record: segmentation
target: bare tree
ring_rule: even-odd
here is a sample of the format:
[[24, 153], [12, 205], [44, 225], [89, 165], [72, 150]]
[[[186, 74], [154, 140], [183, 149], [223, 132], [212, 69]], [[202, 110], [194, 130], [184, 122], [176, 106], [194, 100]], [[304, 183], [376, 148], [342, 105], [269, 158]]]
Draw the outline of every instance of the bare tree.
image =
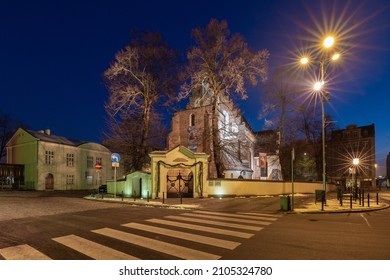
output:
[[[108, 118], [105, 132], [106, 138], [103, 143], [112, 150], [122, 154], [122, 159], [121, 159], [124, 172], [127, 173], [148, 168], [149, 159], [147, 154], [142, 153], [140, 144], [141, 140], [141, 135], [139, 132], [143, 130], [143, 123], [140, 115], [134, 116], [118, 121], [114, 118]], [[149, 130], [150, 132], [148, 138], [147, 144], [149, 151], [158, 149], [161, 150], [165, 148], [165, 140], [167, 136], [167, 129], [161, 125], [161, 121], [158, 119], [156, 114], [152, 114], [150, 119]]]
[[7, 143], [19, 127], [26, 127], [26, 125], [22, 124], [16, 120], [12, 118], [12, 116], [8, 114], [1, 112], [0, 113], [0, 162], [5, 161], [6, 151], [6, 145]]
[[[310, 106], [312, 105], [307, 103], [302, 105], [299, 111], [300, 113], [297, 117], [298, 130], [304, 137], [306, 141], [312, 148], [313, 157], [315, 162], [316, 171], [318, 180], [322, 180], [322, 157], [322, 122], [321, 117], [320, 106]], [[330, 132], [335, 129], [336, 126], [332, 119], [331, 115], [326, 115], [325, 118], [326, 122], [325, 123], [325, 136], [328, 141], [330, 138]]]
[[265, 120], [265, 129], [270, 129], [278, 131], [279, 140], [278, 147], [276, 147], [275, 152], [279, 158], [281, 165], [282, 174], [283, 178], [287, 178], [289, 175], [288, 161], [286, 161], [286, 157], [288, 157], [290, 152], [290, 143], [297, 139], [298, 125], [296, 121], [297, 107], [299, 104], [299, 81], [300, 79], [297, 72], [294, 72], [293, 68], [287, 65], [283, 65], [275, 68], [267, 83], [265, 92], [262, 98], [262, 107], [258, 117]]
[[186, 98], [194, 89], [206, 87], [211, 94], [211, 135], [212, 155], [216, 168], [218, 177], [222, 177], [224, 168], [222, 158], [222, 150], [218, 125], [218, 106], [223, 97], [238, 97], [242, 99], [247, 98], [246, 89], [247, 84], [256, 85], [259, 79], [266, 80], [268, 67], [267, 62], [269, 55], [268, 50], [263, 50], [256, 52], [250, 49], [244, 39], [240, 34], [231, 35], [226, 21], [219, 21], [213, 18], [205, 28], [197, 28], [192, 31], [192, 36], [196, 44], [187, 51], [188, 64], [184, 72], [185, 80], [180, 90], [179, 98]]
[[[150, 150], [152, 119], [154, 127], [161, 127], [154, 122], [158, 120], [157, 113], [157, 106], [166, 106], [176, 92], [177, 55], [161, 37], [160, 33], [147, 32], [137, 34], [131, 42], [122, 50], [117, 53], [114, 61], [111, 65], [104, 73], [104, 80], [107, 86], [109, 93], [109, 99], [105, 106], [108, 117], [108, 133], [105, 134], [112, 145], [115, 141], [123, 151], [128, 151], [123, 146], [125, 143], [133, 145], [127, 153], [131, 153], [133, 158], [133, 164], [131, 169], [139, 169], [148, 162], [148, 154]], [[123, 142], [116, 139], [120, 130], [119, 136], [124, 136]], [[132, 139], [129, 143], [129, 137]]]
[[[265, 129], [275, 129], [279, 130], [280, 138], [280, 146], [283, 146], [287, 140], [287, 142], [293, 139], [296, 131], [296, 126], [290, 122], [294, 117], [297, 111], [296, 107], [299, 106], [299, 92], [300, 94], [298, 83], [299, 78], [296, 72], [289, 66], [278, 66], [273, 72], [266, 86], [266, 91], [262, 98], [263, 100], [262, 109], [259, 115], [262, 118], [266, 119]], [[289, 140], [285, 138], [289, 136]]]

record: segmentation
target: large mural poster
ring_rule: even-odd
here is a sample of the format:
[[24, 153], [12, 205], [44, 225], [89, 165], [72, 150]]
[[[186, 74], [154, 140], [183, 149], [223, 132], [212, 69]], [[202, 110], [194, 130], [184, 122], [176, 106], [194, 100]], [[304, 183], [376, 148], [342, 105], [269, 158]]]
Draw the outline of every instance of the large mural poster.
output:
[[196, 135], [197, 129], [193, 126], [192, 126], [188, 128], [188, 149], [192, 151], [192, 152], [196, 152], [197, 148], [197, 142]]
[[259, 153], [259, 157], [260, 171], [260, 177], [266, 177], [268, 176], [267, 167], [267, 154], [265, 153]]

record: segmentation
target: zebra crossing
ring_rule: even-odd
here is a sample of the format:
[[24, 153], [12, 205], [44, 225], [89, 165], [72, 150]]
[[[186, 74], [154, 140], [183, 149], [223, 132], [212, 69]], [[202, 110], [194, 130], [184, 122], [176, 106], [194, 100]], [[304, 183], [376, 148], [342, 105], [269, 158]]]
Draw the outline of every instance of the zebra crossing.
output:
[[[150, 218], [141, 223], [133, 222], [121, 224], [119, 230], [107, 227], [91, 230], [88, 239], [73, 234], [52, 238], [55, 244], [74, 250], [92, 259], [101, 260], [135, 260], [140, 259], [136, 252], [123, 252], [103, 244], [100, 237], [117, 240], [136, 247], [168, 255], [176, 258], [188, 260], [216, 260], [222, 257], [223, 250], [233, 250], [240, 246], [244, 240], [250, 239], [256, 233], [277, 220], [283, 216], [278, 214], [253, 213], [243, 212], [231, 213], [197, 210], [190, 212], [186, 212], [179, 215], [169, 215], [162, 218]], [[0, 256], [7, 260], [51, 260], [50, 256], [27, 244], [23, 244], [0, 249]], [[192, 246], [183, 246], [183, 242], [175, 242], [179, 240], [184, 241], [184, 244], [196, 244]], [[197, 244], [202, 245], [202, 249], [195, 249]], [[160, 238], [166, 236], [169, 242]], [[139, 232], [147, 233], [142, 236]]]

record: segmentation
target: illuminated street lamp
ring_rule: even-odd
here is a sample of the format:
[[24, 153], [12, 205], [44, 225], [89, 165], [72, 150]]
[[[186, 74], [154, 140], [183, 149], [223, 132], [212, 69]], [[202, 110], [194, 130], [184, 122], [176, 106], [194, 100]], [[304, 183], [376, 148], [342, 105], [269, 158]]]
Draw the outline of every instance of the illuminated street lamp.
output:
[[[321, 93], [321, 98], [322, 134], [322, 158], [323, 172], [322, 176], [323, 180], [323, 190], [326, 196], [326, 162], [325, 139], [326, 139], [325, 134], [325, 129], [326, 125], [324, 104], [325, 100], [327, 103], [329, 100], [329, 93], [325, 91], [325, 76], [324, 78], [326, 64], [332, 61], [337, 61], [340, 57], [340, 53], [334, 53], [330, 58], [329, 56], [321, 55], [319, 60], [316, 61], [320, 66], [320, 80], [314, 84], [314, 91]], [[330, 49], [334, 44], [335, 40], [333, 36], [327, 36], [323, 42], [323, 47], [326, 49]], [[300, 64], [305, 65], [309, 64], [312, 60], [306, 56], [300, 59]]]
[[334, 38], [333, 36], [329, 36], [325, 38], [324, 42], [324, 46], [325, 48], [329, 48], [333, 46], [334, 42]]

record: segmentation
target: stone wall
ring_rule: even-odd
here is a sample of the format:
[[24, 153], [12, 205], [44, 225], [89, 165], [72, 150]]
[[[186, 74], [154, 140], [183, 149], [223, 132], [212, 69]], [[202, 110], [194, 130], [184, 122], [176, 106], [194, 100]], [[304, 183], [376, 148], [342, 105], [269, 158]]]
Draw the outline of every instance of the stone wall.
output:
[[[281, 181], [247, 180], [216, 179], [212, 180], [208, 180], [207, 184], [204, 188], [204, 196], [215, 196], [219, 197], [230, 196], [253, 196], [276, 195], [290, 194], [292, 191], [292, 183], [289, 181]], [[315, 190], [319, 189], [323, 189], [323, 182], [294, 182], [294, 193], [315, 193]], [[335, 191], [336, 187], [334, 184], [327, 184], [327, 192], [331, 191]]]

